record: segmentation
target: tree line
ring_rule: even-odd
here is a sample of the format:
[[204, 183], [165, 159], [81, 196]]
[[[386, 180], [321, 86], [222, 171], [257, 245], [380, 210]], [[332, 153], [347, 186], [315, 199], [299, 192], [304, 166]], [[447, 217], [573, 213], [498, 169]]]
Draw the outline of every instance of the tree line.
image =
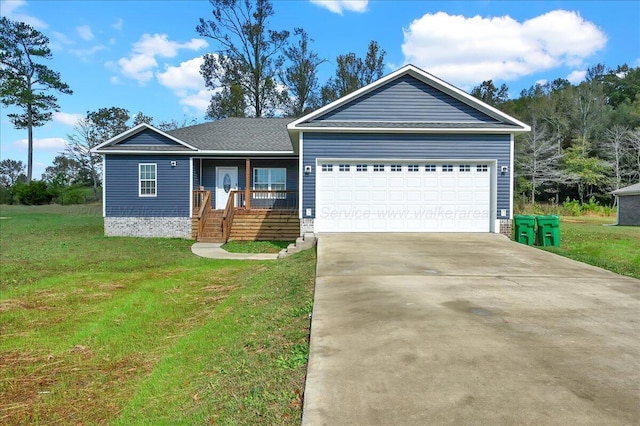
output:
[[508, 90], [504, 85], [498, 89], [488, 80], [472, 90], [472, 94], [529, 124], [532, 132], [516, 136], [515, 142], [516, 188], [520, 201], [532, 204], [539, 202], [552, 202], [557, 204], [568, 198], [579, 200], [582, 205], [592, 199], [603, 204], [613, 203], [612, 191], [640, 181], [640, 67], [632, 68], [625, 64], [611, 68], [598, 64], [588, 69], [584, 81], [574, 85], [562, 78], [549, 82], [537, 84], [521, 92], [519, 98], [507, 99], [504, 95]]
[[[589, 69], [584, 82], [574, 85], [565, 79], [558, 79], [523, 90], [518, 98], [509, 100], [509, 88], [504, 84], [497, 88], [490, 79], [473, 88], [470, 93], [477, 98], [506, 112], [531, 125], [532, 132], [516, 136], [516, 192], [521, 202], [534, 203], [543, 201], [559, 203], [567, 197], [585, 202], [592, 197], [602, 202], [611, 202], [610, 191], [640, 180], [640, 69], [622, 65], [612, 69], [597, 65]], [[268, 21], [275, 14], [270, 0], [210, 0], [212, 11], [210, 19], [202, 18], [196, 28], [198, 34], [215, 42], [216, 50], [204, 55], [201, 71], [206, 87], [213, 91], [205, 118], [212, 120], [228, 117], [267, 117], [280, 116], [299, 117], [350, 93], [382, 77], [386, 53], [375, 40], [369, 42], [364, 58], [352, 52], [335, 57], [335, 74], [321, 85], [318, 78], [318, 68], [329, 60], [318, 55], [312, 48], [313, 40], [303, 28], [273, 29]], [[23, 113], [8, 115], [16, 127], [28, 129], [29, 151], [26, 174], [21, 162], [6, 160], [0, 161], [0, 189], [13, 187], [19, 181], [30, 182], [32, 171], [32, 128], [43, 125], [58, 108], [56, 97], [50, 93], [71, 94], [71, 88], [60, 80], [60, 75], [36, 61], [51, 58], [47, 37], [28, 25], [2, 18], [0, 32], [0, 88], [3, 104], [17, 106]], [[101, 173], [99, 157], [91, 154], [90, 149], [121, 132], [142, 122], [153, 124], [153, 118], [140, 112], [132, 118], [125, 108], [111, 107], [88, 112], [76, 125], [66, 148], [46, 171], [41, 179], [52, 187], [63, 188], [75, 185], [89, 185], [97, 199]], [[167, 130], [195, 123], [185, 120], [181, 123], [174, 121], [157, 123], [156, 127]]]

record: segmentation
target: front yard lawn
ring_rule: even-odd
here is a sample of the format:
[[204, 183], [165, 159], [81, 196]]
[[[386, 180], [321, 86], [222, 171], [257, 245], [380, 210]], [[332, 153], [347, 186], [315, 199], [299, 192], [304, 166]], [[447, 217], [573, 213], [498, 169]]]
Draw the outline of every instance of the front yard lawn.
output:
[[0, 424], [247, 424], [299, 424], [300, 420], [316, 255], [312, 249], [276, 262], [227, 261], [198, 258], [190, 254], [191, 241], [170, 239], [104, 238], [99, 207], [26, 207], [0, 206], [0, 324]]
[[282, 249], [286, 249], [288, 245], [294, 241], [230, 241], [224, 244], [222, 248], [229, 252], [240, 253], [279, 253]]
[[615, 218], [607, 218], [584, 216], [582, 217], [562, 217], [560, 228], [560, 247], [549, 247], [544, 249], [552, 252], [624, 275], [640, 279], [640, 227], [620, 226], [605, 226], [615, 222]]

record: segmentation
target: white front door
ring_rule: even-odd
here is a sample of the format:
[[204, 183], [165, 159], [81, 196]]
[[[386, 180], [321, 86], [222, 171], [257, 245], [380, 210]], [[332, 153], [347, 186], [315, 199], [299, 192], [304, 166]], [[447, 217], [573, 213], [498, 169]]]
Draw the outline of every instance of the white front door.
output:
[[238, 187], [237, 183], [238, 181], [238, 167], [216, 167], [216, 179], [215, 202], [215, 209], [225, 209], [231, 190], [236, 190]]

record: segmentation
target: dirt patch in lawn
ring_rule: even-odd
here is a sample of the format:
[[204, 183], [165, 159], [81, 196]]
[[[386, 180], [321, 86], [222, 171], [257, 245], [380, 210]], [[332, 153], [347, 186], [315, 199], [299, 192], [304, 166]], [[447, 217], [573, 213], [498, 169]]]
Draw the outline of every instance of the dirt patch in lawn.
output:
[[8, 352], [0, 354], [0, 369], [7, 373], [0, 387], [0, 424], [26, 424], [37, 423], [43, 419], [50, 423], [74, 424], [106, 423], [108, 419], [115, 417], [121, 409], [116, 402], [121, 400], [122, 395], [132, 391], [126, 384], [134, 376], [150, 372], [154, 364], [154, 360], [145, 359], [142, 354], [129, 355], [117, 360], [110, 360], [97, 356], [91, 348], [81, 345], [77, 345], [60, 354], [48, 354], [28, 352]]

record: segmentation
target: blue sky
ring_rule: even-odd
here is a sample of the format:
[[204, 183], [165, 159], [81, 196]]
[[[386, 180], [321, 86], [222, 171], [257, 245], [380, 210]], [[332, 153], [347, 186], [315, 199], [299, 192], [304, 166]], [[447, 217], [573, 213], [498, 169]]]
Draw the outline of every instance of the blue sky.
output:
[[[640, 67], [640, 1], [342, 1], [275, 0], [271, 28], [292, 30], [302, 26], [314, 40], [313, 48], [328, 61], [320, 69], [320, 81], [324, 82], [334, 73], [335, 56], [352, 51], [363, 57], [369, 40], [376, 40], [386, 50], [386, 71], [390, 72], [407, 63], [411, 63], [465, 90], [488, 79], [507, 84], [513, 97], [537, 82], [563, 77], [577, 84], [589, 66], [600, 62], [612, 67], [625, 63]], [[32, 24], [50, 38], [53, 59], [47, 62], [74, 91], [74, 95], [59, 95], [60, 110], [46, 126], [35, 128], [34, 179], [38, 177], [62, 149], [77, 119], [102, 107], [125, 107], [133, 114], [140, 111], [159, 120], [202, 119], [210, 97], [198, 72], [202, 54], [218, 49], [213, 41], [199, 37], [195, 30], [199, 18], [212, 16], [209, 1], [49, 1], [0, 0], [0, 15]], [[2, 107], [0, 122], [0, 157], [26, 161], [26, 130], [15, 130], [6, 117], [10, 109]]]

